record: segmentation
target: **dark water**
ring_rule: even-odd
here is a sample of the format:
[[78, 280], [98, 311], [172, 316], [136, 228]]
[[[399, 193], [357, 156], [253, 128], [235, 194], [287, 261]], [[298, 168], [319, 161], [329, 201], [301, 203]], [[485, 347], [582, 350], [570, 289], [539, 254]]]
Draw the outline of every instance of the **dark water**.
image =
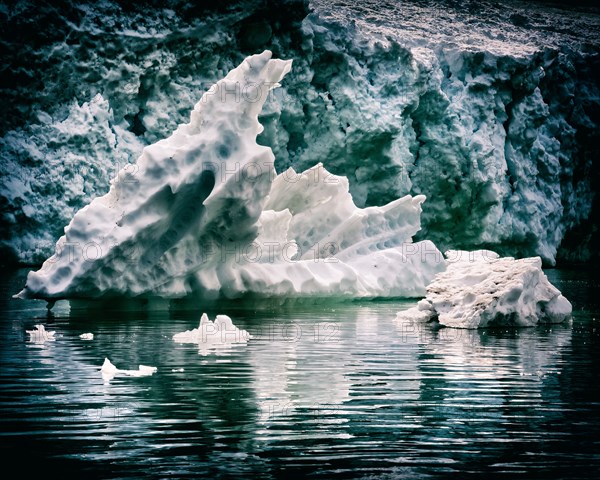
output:
[[[215, 478], [383, 478], [472, 477], [595, 478], [600, 472], [600, 283], [591, 272], [555, 269], [547, 274], [576, 306], [572, 324], [528, 329], [472, 332], [411, 327], [394, 322], [395, 312], [410, 305], [410, 301], [278, 306], [269, 302], [250, 306], [233, 302], [218, 309], [255, 336], [248, 344], [206, 354], [193, 345], [174, 344], [172, 334], [197, 326], [200, 309], [157, 302], [149, 305], [80, 305], [77, 309], [63, 301], [55, 306], [55, 319], [47, 319], [44, 302], [10, 300], [10, 295], [21, 287], [24, 272], [5, 276], [2, 291], [0, 334], [0, 435], [4, 469], [12, 465], [25, 474], [62, 474], [62, 478], [181, 478], [192, 477]], [[141, 378], [117, 377], [106, 384], [98, 371], [106, 356], [119, 368], [136, 368], [140, 364], [159, 367], [155, 375]], [[29, 343], [25, 330], [40, 322], [56, 332], [57, 340], [38, 344]], [[93, 332], [96, 338], [89, 343], [78, 338], [81, 333]]]

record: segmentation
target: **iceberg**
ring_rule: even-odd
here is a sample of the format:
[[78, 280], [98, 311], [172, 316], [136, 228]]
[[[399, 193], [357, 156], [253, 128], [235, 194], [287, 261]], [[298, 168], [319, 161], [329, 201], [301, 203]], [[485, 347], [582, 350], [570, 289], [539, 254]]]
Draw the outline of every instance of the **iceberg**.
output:
[[29, 341], [35, 343], [43, 343], [50, 340], [55, 340], [55, 331], [47, 331], [43, 324], [38, 324], [34, 326], [35, 330], [26, 330], [26, 332], [29, 336]]
[[446, 267], [443, 257], [431, 241], [412, 242], [412, 236], [418, 233], [424, 195], [404, 196], [380, 207], [358, 208], [353, 201], [347, 178], [329, 173], [320, 163], [298, 174], [291, 168], [276, 175], [273, 151], [255, 140], [263, 128], [257, 117], [269, 95], [290, 70], [292, 62], [272, 58], [270, 50], [249, 57], [205, 93], [193, 109], [189, 123], [180, 125], [171, 136], [145, 148], [133, 168], [123, 168], [111, 183], [110, 191], [77, 212], [56, 244], [56, 253], [46, 260], [39, 271], [29, 273], [25, 286], [17, 297], [47, 299], [153, 295], [174, 298], [190, 295], [209, 298], [235, 298], [247, 295], [263, 296], [368, 298], [397, 296], [422, 297], [429, 281]]
[[234, 325], [231, 318], [226, 315], [217, 315], [214, 321], [210, 321], [206, 313], [202, 313], [198, 328], [175, 334], [172, 339], [178, 343], [189, 343], [197, 345], [201, 353], [205, 354], [218, 349], [232, 345], [237, 345], [246, 344], [252, 336], [245, 330], [239, 328]]
[[136, 377], [149, 376], [157, 372], [157, 368], [151, 366], [139, 365], [138, 370], [125, 370], [119, 369], [113, 364], [112, 364], [108, 358], [105, 358], [104, 362], [101, 368], [101, 374], [104, 381], [107, 382], [111, 380], [116, 376], [121, 375]]
[[88, 341], [93, 340], [94, 336], [92, 333], [84, 333], [80, 335], [79, 336], [80, 339]]
[[522, 327], [533, 326], [539, 323], [560, 323], [571, 317], [572, 305], [550, 282], [542, 270], [542, 262], [539, 257], [516, 259], [509, 257], [500, 258], [494, 251], [480, 250], [475, 252], [459, 251], [447, 251], [448, 269], [436, 276], [427, 288], [426, 298], [420, 301], [417, 306], [398, 313], [396, 319], [401, 322], [438, 322], [440, 326], [469, 329], [487, 327], [517, 326]]

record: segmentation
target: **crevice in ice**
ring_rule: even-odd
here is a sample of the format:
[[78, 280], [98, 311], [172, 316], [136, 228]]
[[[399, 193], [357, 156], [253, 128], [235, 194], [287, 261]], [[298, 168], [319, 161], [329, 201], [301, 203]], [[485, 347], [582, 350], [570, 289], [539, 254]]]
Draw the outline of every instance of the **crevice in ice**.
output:
[[144, 114], [143, 110], [140, 108], [135, 114], [124, 117], [129, 123], [130, 126], [129, 129], [132, 133], [141, 138], [146, 132], [146, 127], [144, 126], [142, 118]]

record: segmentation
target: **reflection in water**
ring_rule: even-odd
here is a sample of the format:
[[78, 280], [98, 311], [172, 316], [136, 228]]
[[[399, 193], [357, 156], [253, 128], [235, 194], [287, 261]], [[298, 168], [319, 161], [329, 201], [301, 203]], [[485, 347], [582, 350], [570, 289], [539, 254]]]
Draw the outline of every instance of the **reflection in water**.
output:
[[[171, 337], [198, 322], [198, 311], [161, 303], [107, 311], [91, 304], [82, 309], [59, 302], [54, 318], [47, 318], [42, 302], [2, 302], [5, 318], [1, 325], [0, 386], [4, 443], [11, 453], [35, 450], [45, 461], [45, 468], [53, 465], [94, 476], [177, 476], [238, 477], [251, 474], [258, 478], [274, 478], [284, 471], [329, 477], [406, 478], [469, 472], [508, 476], [523, 472], [540, 476], [582, 477], [600, 464], [594, 446], [600, 432], [596, 381], [599, 375], [589, 368], [598, 360], [581, 339], [598, 343], [594, 317], [582, 310], [570, 325], [496, 331], [434, 330], [425, 325], [403, 324], [395, 320], [395, 312], [412, 304], [408, 302], [386, 302], [276, 306], [265, 303], [223, 305], [208, 314], [225, 313], [253, 336], [247, 344], [201, 356], [196, 345], [176, 344]], [[107, 385], [102, 380], [99, 367], [106, 356], [118, 366], [154, 365], [159, 370], [149, 377], [116, 377]], [[25, 331], [38, 322], [56, 332], [56, 341], [39, 344], [28, 343]], [[81, 341], [79, 334], [93, 332], [94, 341]]]
[[[546, 399], [549, 382], [554, 382], [560, 371], [564, 351], [570, 344], [571, 326], [567, 324], [534, 329], [486, 330], [456, 330], [452, 329], [430, 330], [425, 327], [413, 326], [413, 343], [420, 345], [416, 364], [420, 366], [421, 378], [418, 406], [421, 426], [427, 430], [426, 444], [439, 442], [448, 447], [445, 463], [451, 464], [460, 459], [465, 463], [484, 464], [515, 473], [522, 471], [525, 462], [520, 456], [541, 440], [545, 423], [553, 421], [556, 414], [560, 412], [552, 398]], [[396, 322], [400, 332], [410, 331], [412, 327]], [[544, 466], [535, 458], [531, 458], [532, 464], [528, 467]]]

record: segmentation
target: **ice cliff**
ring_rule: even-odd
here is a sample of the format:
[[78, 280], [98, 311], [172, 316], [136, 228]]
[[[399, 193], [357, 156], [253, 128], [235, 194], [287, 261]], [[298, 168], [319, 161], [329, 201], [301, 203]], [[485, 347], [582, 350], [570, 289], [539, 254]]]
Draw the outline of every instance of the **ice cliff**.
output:
[[380, 207], [357, 208], [350, 194], [348, 180], [329, 173], [320, 163], [299, 175], [291, 168], [276, 176], [272, 150], [255, 142], [262, 129], [257, 117], [269, 95], [291, 68], [291, 62], [271, 58], [271, 51], [248, 57], [204, 94], [192, 111], [189, 123], [180, 125], [171, 136], [145, 148], [136, 163], [116, 174], [106, 195], [97, 198], [77, 212], [56, 244], [56, 253], [46, 260], [39, 271], [30, 273], [20, 297], [50, 299], [83, 297], [157, 295], [168, 297], [194, 296], [235, 298], [245, 295], [296, 297], [313, 296], [357, 297], [422, 296], [434, 275], [446, 267], [441, 254], [429, 240], [412, 244], [412, 237], [419, 230], [422, 196], [405, 196]]
[[265, 129], [258, 142], [272, 148], [282, 172], [290, 166], [300, 173], [321, 162], [335, 175], [348, 177], [348, 189], [359, 207], [382, 205], [408, 194], [428, 197], [418, 238], [432, 239], [440, 248], [488, 248], [517, 257], [539, 255], [547, 262], [598, 259], [597, 208], [594, 198], [600, 170], [594, 167], [599, 137], [599, 18], [597, 10], [508, 1], [456, 2], [310, 1], [267, 1], [227, 2], [209, 9], [174, 0], [126, 5], [108, 0], [92, 4], [66, 1], [43, 4], [15, 2], [0, 6], [1, 96], [5, 114], [0, 118], [0, 245], [3, 261], [39, 263], [52, 254], [61, 230], [79, 209], [107, 191], [108, 181], [124, 168], [135, 178], [135, 162], [144, 147], [168, 136], [181, 123], [202, 93], [250, 54], [269, 48], [279, 58], [294, 58], [294, 67], [283, 87], [269, 98], [260, 117]]

